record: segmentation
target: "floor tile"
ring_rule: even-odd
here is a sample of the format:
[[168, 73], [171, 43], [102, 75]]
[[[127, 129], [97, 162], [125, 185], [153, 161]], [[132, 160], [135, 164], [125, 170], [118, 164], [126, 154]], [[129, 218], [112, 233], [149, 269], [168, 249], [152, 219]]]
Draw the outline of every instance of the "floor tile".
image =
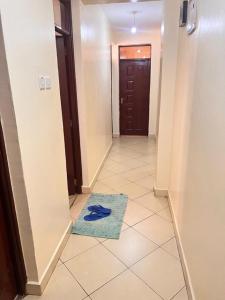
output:
[[63, 264], [62, 266], [56, 268], [44, 292], [42, 296], [28, 296], [23, 299], [28, 300], [63, 300], [61, 299], [70, 300], [75, 300], [73, 299], [79, 300], [84, 299], [87, 295]]
[[153, 187], [154, 187], [155, 180], [154, 176], [147, 176], [147, 177], [140, 179], [136, 181], [137, 184], [146, 188], [152, 191], [153, 191]]
[[188, 296], [186, 288], [184, 288], [173, 298], [171, 299], [173, 300], [188, 300]]
[[141, 197], [138, 197], [138, 199], [135, 199], [135, 202], [139, 204], [144, 206], [146, 208], [151, 210], [152, 211], [156, 212], [156, 213], [168, 207], [168, 200], [164, 197], [155, 197], [153, 192], [146, 194]]
[[147, 209], [139, 205], [132, 201], [128, 200], [127, 207], [124, 217], [124, 222], [130, 226], [132, 226], [141, 221], [145, 219], [154, 214], [154, 213]]
[[155, 291], [166, 300], [170, 299], [185, 285], [181, 266], [180, 262], [176, 259], [159, 248], [132, 267], [132, 270], [141, 278]]
[[173, 237], [174, 237], [174, 232], [172, 223], [167, 221], [156, 215], [154, 215], [134, 226], [135, 230], [136, 230], [144, 235], [154, 242], [159, 245], [162, 245]]
[[110, 159], [115, 162], [119, 163], [123, 162], [127, 160], [128, 160], [132, 159], [129, 157], [124, 153], [113, 153], [109, 155], [109, 159]]
[[115, 175], [113, 176], [112, 176], [108, 178], [101, 180], [102, 183], [113, 189], [115, 189], [119, 190], [121, 186], [122, 186], [126, 185], [130, 183], [128, 180], [123, 177], [119, 175]]
[[112, 189], [101, 182], [99, 181], [97, 181], [94, 186], [93, 191], [95, 193], [102, 193], [109, 194], [114, 193], [116, 192], [112, 190]]
[[175, 237], [173, 238], [163, 245], [162, 246], [163, 249], [165, 250], [170, 254], [174, 256], [179, 259], [179, 254], [176, 241]]
[[[57, 300], [61, 299], [114, 300], [162, 300], [188, 300], [184, 282], [174, 235], [167, 198], [156, 198], [151, 190], [153, 186], [156, 167], [156, 145], [155, 141], [146, 137], [137, 137], [123, 136], [113, 140], [113, 146], [98, 177], [93, 192], [110, 194], [123, 193], [129, 196], [128, 204], [119, 240], [115, 240], [72, 235], [62, 255], [65, 265], [59, 261], [47, 288], [41, 297], [29, 296], [24, 299], [31, 300]], [[71, 217], [75, 222], [90, 195], [79, 195], [71, 209]], [[126, 266], [130, 266], [132, 270], [126, 270]], [[80, 285], [86, 290], [86, 294]], [[98, 262], [101, 257], [101, 263]]]
[[104, 169], [102, 170], [101, 171], [98, 177], [98, 180], [100, 180], [111, 177], [112, 176], [116, 174], [108, 170]]
[[74, 257], [85, 251], [94, 246], [98, 244], [98, 243], [95, 238], [87, 236], [78, 235], [74, 234], [71, 234], [67, 244], [62, 253], [61, 258], [62, 261], [65, 262]]
[[152, 154], [148, 155], [143, 155], [138, 158], [140, 160], [146, 163], [147, 164], [151, 164], [155, 166], [156, 166], [156, 155]]
[[116, 276], [120, 273], [125, 270], [125, 266], [112, 254], [101, 245], [99, 245], [90, 249], [82, 254], [67, 262], [66, 265], [72, 273], [88, 294], [92, 293], [101, 286]]
[[131, 169], [134, 169], [139, 167], [147, 165], [146, 164], [146, 163], [141, 161], [137, 159], [129, 159], [131, 160], [126, 160], [122, 163]]
[[152, 144], [147, 144], [143, 143], [141, 144], [129, 145], [129, 147], [128, 148], [133, 150], [134, 151], [141, 153], [145, 155], [145, 154], [149, 154], [152, 153], [152, 154], [156, 152], [156, 149], [154, 145]]
[[131, 181], [134, 182], [137, 180], [145, 178], [145, 177], [153, 174], [154, 172], [151, 167], [147, 168], [145, 167], [147, 166], [139, 168], [132, 170], [131, 170], [127, 172], [122, 173], [121, 175]]
[[123, 273], [114, 279], [91, 295], [92, 300], [128, 300], [161, 300], [161, 298], [130, 271], [128, 270]]
[[170, 208], [168, 207], [158, 212], [157, 214], [163, 218], [171, 222], [172, 222], [172, 218], [170, 210]]
[[142, 155], [140, 153], [133, 151], [129, 149], [127, 151], [126, 149], [125, 155], [129, 158], [137, 159]]
[[158, 246], [146, 238], [141, 235], [137, 232], [131, 228], [130, 228], [122, 232], [119, 240], [111, 240], [113, 239], [108, 240], [103, 243], [105, 247], [106, 247], [114, 254], [124, 263], [128, 266], [130, 266], [151, 252], [155, 250]]
[[116, 189], [119, 193], [123, 193], [127, 195], [130, 199], [134, 199], [143, 195], [150, 191], [149, 190], [134, 183], [129, 183], [129, 184], [122, 186], [118, 189]]
[[107, 160], [104, 166], [104, 168], [116, 174], [118, 173], [125, 172], [127, 169], [127, 167], [119, 163], [113, 161]]
[[[122, 224], [121, 232], [122, 232], [130, 227], [125, 223]], [[99, 242], [103, 242], [107, 240], [106, 238], [96, 238]]]

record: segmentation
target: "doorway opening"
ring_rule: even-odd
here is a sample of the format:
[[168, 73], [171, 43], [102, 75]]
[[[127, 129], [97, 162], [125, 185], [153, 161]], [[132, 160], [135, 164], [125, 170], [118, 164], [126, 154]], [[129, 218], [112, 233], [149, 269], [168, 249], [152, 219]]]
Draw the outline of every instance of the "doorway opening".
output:
[[78, 116], [77, 95], [76, 86], [75, 67], [72, 24], [71, 5], [71, 0], [53, 0], [55, 24], [55, 30], [58, 66], [60, 91], [63, 122], [65, 146], [68, 189], [69, 197], [82, 192], [82, 176], [81, 155], [80, 144], [79, 123]]
[[151, 63], [151, 45], [146, 44], [144, 45], [133, 45], [119, 46], [119, 94], [120, 102], [119, 106], [120, 110], [120, 135], [135, 135], [148, 136], [149, 130], [149, 118], [150, 96], [150, 85]]

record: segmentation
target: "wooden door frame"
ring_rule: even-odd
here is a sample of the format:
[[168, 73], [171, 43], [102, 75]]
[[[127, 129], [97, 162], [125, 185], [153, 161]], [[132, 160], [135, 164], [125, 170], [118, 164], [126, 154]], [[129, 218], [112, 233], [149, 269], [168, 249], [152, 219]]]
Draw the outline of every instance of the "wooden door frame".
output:
[[66, 19], [68, 31], [61, 28], [55, 25], [55, 31], [59, 33], [64, 35], [65, 37], [66, 44], [69, 50], [68, 53], [69, 67], [68, 71], [69, 91], [69, 97], [71, 114], [73, 126], [72, 145], [73, 143], [73, 153], [75, 161], [74, 170], [75, 168], [76, 178], [77, 180], [76, 191], [78, 194], [82, 193], [82, 187], [83, 183], [82, 172], [81, 153], [80, 140], [79, 119], [78, 112], [77, 89], [76, 82], [75, 63], [74, 54], [73, 31], [71, 0], [58, 0], [66, 6], [68, 12], [67, 21]]
[[22, 250], [16, 213], [14, 200], [12, 190], [9, 170], [7, 157], [2, 126], [0, 123], [0, 180], [1, 190], [3, 191], [3, 195], [1, 195], [2, 207], [3, 207], [6, 223], [8, 230], [7, 234], [9, 237], [10, 252], [9, 254], [12, 260], [14, 267], [14, 271], [16, 282], [16, 286], [18, 295], [25, 295], [27, 278], [26, 273], [24, 260]]
[[[118, 48], [118, 52], [119, 70], [119, 124], [120, 136], [121, 134], [121, 80], [120, 76], [121, 72], [121, 61], [141, 61], [146, 60], [150, 61], [150, 65], [149, 84], [149, 93], [151, 90], [151, 57], [147, 59], [148, 58], [132, 59], [121, 59], [120, 56], [120, 48], [125, 47], [136, 47], [149, 46], [151, 51], [152, 49], [152, 45], [150, 44], [131, 44], [127, 45], [119, 45]], [[149, 103], [148, 120], [148, 134], [149, 136], [149, 131], [150, 113], [150, 93], [149, 95]]]

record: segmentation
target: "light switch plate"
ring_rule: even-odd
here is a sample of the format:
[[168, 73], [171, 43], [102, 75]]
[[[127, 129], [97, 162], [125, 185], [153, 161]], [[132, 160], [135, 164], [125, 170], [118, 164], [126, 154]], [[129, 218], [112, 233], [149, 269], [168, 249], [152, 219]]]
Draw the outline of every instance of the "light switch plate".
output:
[[47, 90], [51, 89], [52, 85], [50, 76], [45, 76], [45, 87]]
[[41, 90], [45, 90], [45, 76], [41, 75], [39, 77], [39, 89]]
[[188, 5], [188, 15], [186, 29], [188, 33], [188, 34], [192, 34], [196, 29], [197, 25], [197, 0], [189, 0]]

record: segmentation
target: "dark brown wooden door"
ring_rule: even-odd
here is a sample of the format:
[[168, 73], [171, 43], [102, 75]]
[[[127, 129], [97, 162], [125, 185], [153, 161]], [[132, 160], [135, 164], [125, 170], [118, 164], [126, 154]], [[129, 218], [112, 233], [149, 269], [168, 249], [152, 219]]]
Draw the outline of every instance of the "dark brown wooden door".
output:
[[58, 61], [59, 80], [60, 86], [60, 91], [62, 111], [63, 121], [64, 134], [65, 146], [66, 157], [67, 171], [67, 179], [68, 185], [69, 195], [74, 195], [76, 191], [76, 187], [75, 178], [76, 180], [75, 160], [74, 155], [75, 151], [73, 145], [73, 123], [72, 119], [70, 103], [69, 86], [68, 69], [67, 50], [65, 41], [65, 37], [63, 36], [56, 36], [57, 53]]
[[25, 293], [26, 275], [21, 246], [18, 227], [15, 210], [13, 196], [11, 186], [6, 153], [3, 134], [2, 129], [0, 123], [0, 300], [13, 300], [18, 295], [22, 295]]
[[150, 72], [151, 60], [149, 59], [137, 60], [120, 60], [120, 135], [148, 135], [149, 121], [149, 106], [150, 84]]
[[79, 123], [77, 99], [75, 65], [73, 39], [72, 21], [71, 4], [71, 0], [53, 0], [55, 23], [56, 42], [58, 61], [59, 80], [60, 88], [61, 101], [63, 121], [65, 146], [67, 171], [67, 178], [69, 195], [73, 195], [76, 193], [82, 193], [82, 174], [81, 155], [80, 142]]
[[[3, 209], [3, 199], [0, 199], [0, 271], [0, 300], [13, 300], [17, 295], [17, 291], [16, 280], [14, 272], [14, 269], [10, 255], [10, 247], [8, 239], [6, 222]], [[2, 192], [0, 196], [1, 198], [2, 196]]]

